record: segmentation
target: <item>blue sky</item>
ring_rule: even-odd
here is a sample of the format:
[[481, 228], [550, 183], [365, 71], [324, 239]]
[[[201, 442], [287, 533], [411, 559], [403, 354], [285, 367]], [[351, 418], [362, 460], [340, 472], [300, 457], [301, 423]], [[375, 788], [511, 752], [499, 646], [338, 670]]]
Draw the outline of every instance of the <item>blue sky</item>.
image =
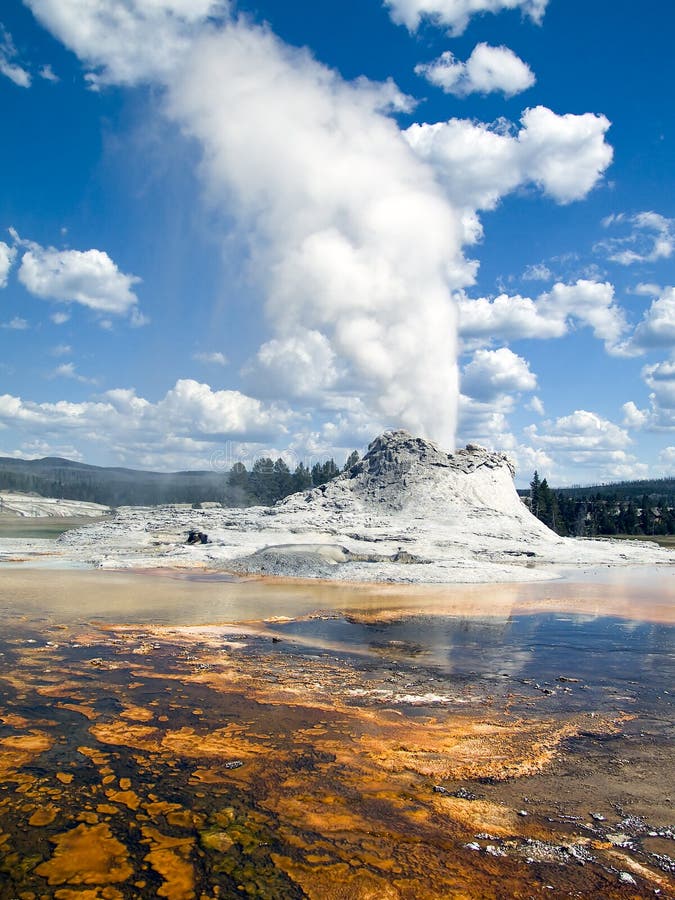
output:
[[6, 0], [0, 21], [0, 98], [5, 123], [0, 160], [0, 455], [62, 455], [95, 463], [164, 469], [205, 468], [274, 451], [295, 462], [361, 449], [384, 427], [405, 426], [450, 447], [474, 440], [510, 452], [525, 483], [536, 466], [554, 485], [673, 474], [675, 464], [675, 206], [672, 87], [675, 67], [670, 45], [675, 12], [657, 0], [634, 5], [595, 0], [344, 0], [224, 3], [219, 0], [89, 0]]

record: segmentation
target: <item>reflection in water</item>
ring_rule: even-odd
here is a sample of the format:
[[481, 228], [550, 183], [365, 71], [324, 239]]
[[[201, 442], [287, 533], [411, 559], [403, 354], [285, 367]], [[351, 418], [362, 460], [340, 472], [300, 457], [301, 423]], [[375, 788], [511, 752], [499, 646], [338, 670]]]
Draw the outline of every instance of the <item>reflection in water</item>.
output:
[[[0, 634], [0, 900], [155, 900], [220, 900], [232, 897], [397, 900], [458, 897], [575, 896], [604, 898], [674, 896], [672, 806], [662, 787], [672, 755], [673, 625], [662, 624], [669, 587], [652, 583], [641, 598], [633, 586], [624, 593], [634, 607], [656, 613], [654, 622], [621, 618], [600, 586], [515, 586], [407, 593], [398, 589], [193, 582], [167, 577], [89, 573], [2, 573], [3, 630]], [[585, 615], [575, 613], [582, 597], [590, 597]], [[231, 620], [240, 625], [202, 625]]]

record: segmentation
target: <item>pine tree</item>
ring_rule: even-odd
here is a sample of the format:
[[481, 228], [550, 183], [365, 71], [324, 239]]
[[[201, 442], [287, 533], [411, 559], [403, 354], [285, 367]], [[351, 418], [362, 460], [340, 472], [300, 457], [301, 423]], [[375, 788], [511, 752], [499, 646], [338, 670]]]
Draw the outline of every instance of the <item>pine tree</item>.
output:
[[533, 478], [530, 484], [530, 507], [533, 515], [539, 517], [540, 488], [541, 484], [537, 470], [535, 470]]
[[293, 491], [295, 492], [304, 491], [312, 487], [312, 475], [308, 468], [301, 462], [297, 466], [292, 476], [293, 482]]
[[273, 503], [289, 495], [293, 492], [293, 479], [288, 466], [282, 458], [278, 458], [274, 463], [273, 472], [273, 493], [272, 491]]

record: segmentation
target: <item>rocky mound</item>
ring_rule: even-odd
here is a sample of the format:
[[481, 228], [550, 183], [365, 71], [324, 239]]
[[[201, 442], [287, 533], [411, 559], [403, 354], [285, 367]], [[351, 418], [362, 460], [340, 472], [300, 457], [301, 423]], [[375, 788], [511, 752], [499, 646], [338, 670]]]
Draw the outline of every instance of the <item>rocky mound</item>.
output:
[[295, 494], [276, 505], [281, 514], [319, 506], [327, 515], [357, 510], [380, 515], [405, 513], [445, 522], [472, 520], [476, 526], [482, 521], [492, 530], [495, 517], [514, 519], [514, 526], [553, 540], [558, 537], [531, 514], [519, 498], [513, 482], [515, 469], [507, 455], [470, 444], [465, 449], [452, 453], [445, 452], [433, 443], [401, 429], [381, 434], [370, 444], [364, 458], [347, 471], [328, 483], [303, 494]]
[[[514, 490], [513, 467], [507, 456], [474, 445], [450, 454], [431, 442], [402, 431], [390, 431], [376, 438], [361, 461], [326, 485], [288, 497], [272, 508], [186, 510], [176, 506], [122, 508], [112, 520], [67, 533], [60, 541], [60, 552], [67, 558], [103, 567], [186, 565], [206, 566], [235, 572], [350, 581], [451, 582], [514, 581], [555, 577], [555, 566], [674, 563], [675, 555], [648, 543], [559, 538], [531, 514]], [[208, 534], [208, 543], [186, 543], [190, 531]]]

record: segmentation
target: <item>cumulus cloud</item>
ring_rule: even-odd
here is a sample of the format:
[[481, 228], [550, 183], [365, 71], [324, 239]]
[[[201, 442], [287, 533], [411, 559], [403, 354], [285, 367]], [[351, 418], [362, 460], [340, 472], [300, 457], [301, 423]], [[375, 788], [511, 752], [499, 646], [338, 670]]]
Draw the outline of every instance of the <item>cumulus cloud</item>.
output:
[[211, 352], [198, 352], [193, 355], [193, 359], [204, 364], [209, 365], [225, 366], [229, 363], [226, 357], [221, 351], [215, 351]]
[[610, 239], [597, 243], [595, 250], [607, 253], [609, 260], [628, 266], [636, 263], [655, 262], [662, 259], [669, 259], [675, 250], [675, 221], [652, 211], [646, 211], [630, 217], [622, 213], [606, 217], [602, 223], [605, 228], [615, 227], [619, 225], [629, 226], [630, 230], [628, 235]]
[[0, 241], [0, 288], [6, 287], [8, 276], [16, 256], [16, 249], [10, 246], [4, 242]]
[[506, 347], [496, 350], [478, 350], [463, 371], [461, 382], [462, 392], [472, 398], [484, 402], [494, 401], [501, 395], [511, 395], [525, 391], [533, 391], [537, 386], [536, 376], [530, 370], [528, 362]]
[[645, 366], [642, 371], [642, 378], [650, 391], [648, 408], [640, 409], [632, 400], [624, 405], [624, 421], [630, 428], [657, 431], [670, 431], [675, 430], [675, 361], [671, 360]]
[[30, 73], [15, 61], [18, 55], [11, 36], [4, 27], [0, 24], [0, 73], [11, 80], [15, 85], [26, 88], [30, 87], [31, 83], [31, 78]]
[[493, 209], [502, 197], [522, 185], [535, 184], [559, 203], [565, 204], [585, 197], [599, 181], [612, 160], [614, 150], [604, 141], [610, 122], [605, 116], [588, 113], [581, 115], [558, 115], [545, 107], [539, 106], [525, 111], [521, 118], [521, 128], [513, 134], [510, 124], [502, 121], [495, 126], [458, 119], [432, 124], [414, 124], [404, 133], [416, 153], [436, 168], [452, 200], [464, 207], [476, 209]]
[[495, 47], [481, 42], [474, 49], [466, 62], [459, 61], [451, 51], [446, 51], [432, 63], [416, 65], [415, 72], [423, 76], [432, 84], [440, 88], [446, 93], [461, 97], [474, 93], [488, 94], [494, 92], [501, 92], [510, 98], [534, 85], [535, 77], [528, 65], [521, 60], [512, 50], [504, 46]]
[[58, 250], [52, 247], [43, 247], [36, 243], [19, 239], [20, 246], [27, 248], [23, 254], [18, 274], [19, 280], [30, 293], [40, 298], [68, 303], [78, 303], [99, 313], [136, 316], [138, 298], [131, 288], [142, 279], [121, 272], [106, 252], [95, 249], [85, 251], [71, 250]]
[[286, 438], [289, 423], [297, 418], [288, 408], [263, 403], [237, 391], [219, 391], [193, 380], [180, 380], [158, 401], [152, 402], [127, 389], [116, 389], [106, 392], [98, 400], [76, 403], [65, 401], [39, 403], [8, 394], [0, 395], [0, 425], [10, 426], [27, 439], [39, 438], [52, 441], [96, 444], [114, 452], [135, 452], [139, 460], [150, 454], [159, 460], [163, 451], [171, 451], [178, 459], [183, 454], [201, 453], [202, 461], [229, 440], [262, 441]]
[[389, 8], [392, 19], [398, 24], [403, 24], [411, 31], [415, 31], [423, 19], [429, 20], [432, 24], [446, 28], [454, 35], [459, 35], [465, 30], [472, 16], [487, 13], [497, 13], [503, 10], [519, 10], [537, 23], [541, 22], [549, 0], [384, 0], [385, 7]]
[[504, 341], [529, 338], [546, 339], [561, 337], [568, 333], [571, 324], [577, 323], [592, 328], [595, 336], [604, 342], [609, 353], [623, 354], [626, 350], [620, 341], [627, 328], [624, 312], [615, 302], [614, 287], [608, 282], [601, 283], [581, 279], [573, 284], [556, 283], [548, 292], [541, 293], [536, 299], [521, 296], [503, 294], [493, 299], [485, 298], [470, 299], [463, 293], [458, 294], [460, 334], [464, 340], [469, 342], [499, 340]]
[[533, 440], [542, 445], [559, 450], [578, 452], [608, 451], [625, 449], [631, 442], [627, 431], [609, 420], [596, 413], [582, 409], [552, 421], [545, 422], [542, 426], [530, 425], [527, 430]]
[[645, 312], [641, 321], [636, 328], [631, 342], [635, 347], [643, 349], [662, 347], [675, 347], [675, 287], [667, 287], [662, 292], [660, 296], [652, 302], [650, 306]]
[[551, 455], [563, 476], [562, 481], [580, 481], [579, 468], [585, 468], [587, 479], [639, 477], [648, 473], [648, 467], [638, 461], [629, 450], [631, 439], [626, 429], [598, 414], [587, 410], [577, 410], [569, 415], [526, 427], [525, 432], [532, 447], [542, 449]]
[[70, 319], [70, 315], [67, 313], [58, 311], [49, 316], [52, 322], [57, 325], [61, 325], [66, 323]]

